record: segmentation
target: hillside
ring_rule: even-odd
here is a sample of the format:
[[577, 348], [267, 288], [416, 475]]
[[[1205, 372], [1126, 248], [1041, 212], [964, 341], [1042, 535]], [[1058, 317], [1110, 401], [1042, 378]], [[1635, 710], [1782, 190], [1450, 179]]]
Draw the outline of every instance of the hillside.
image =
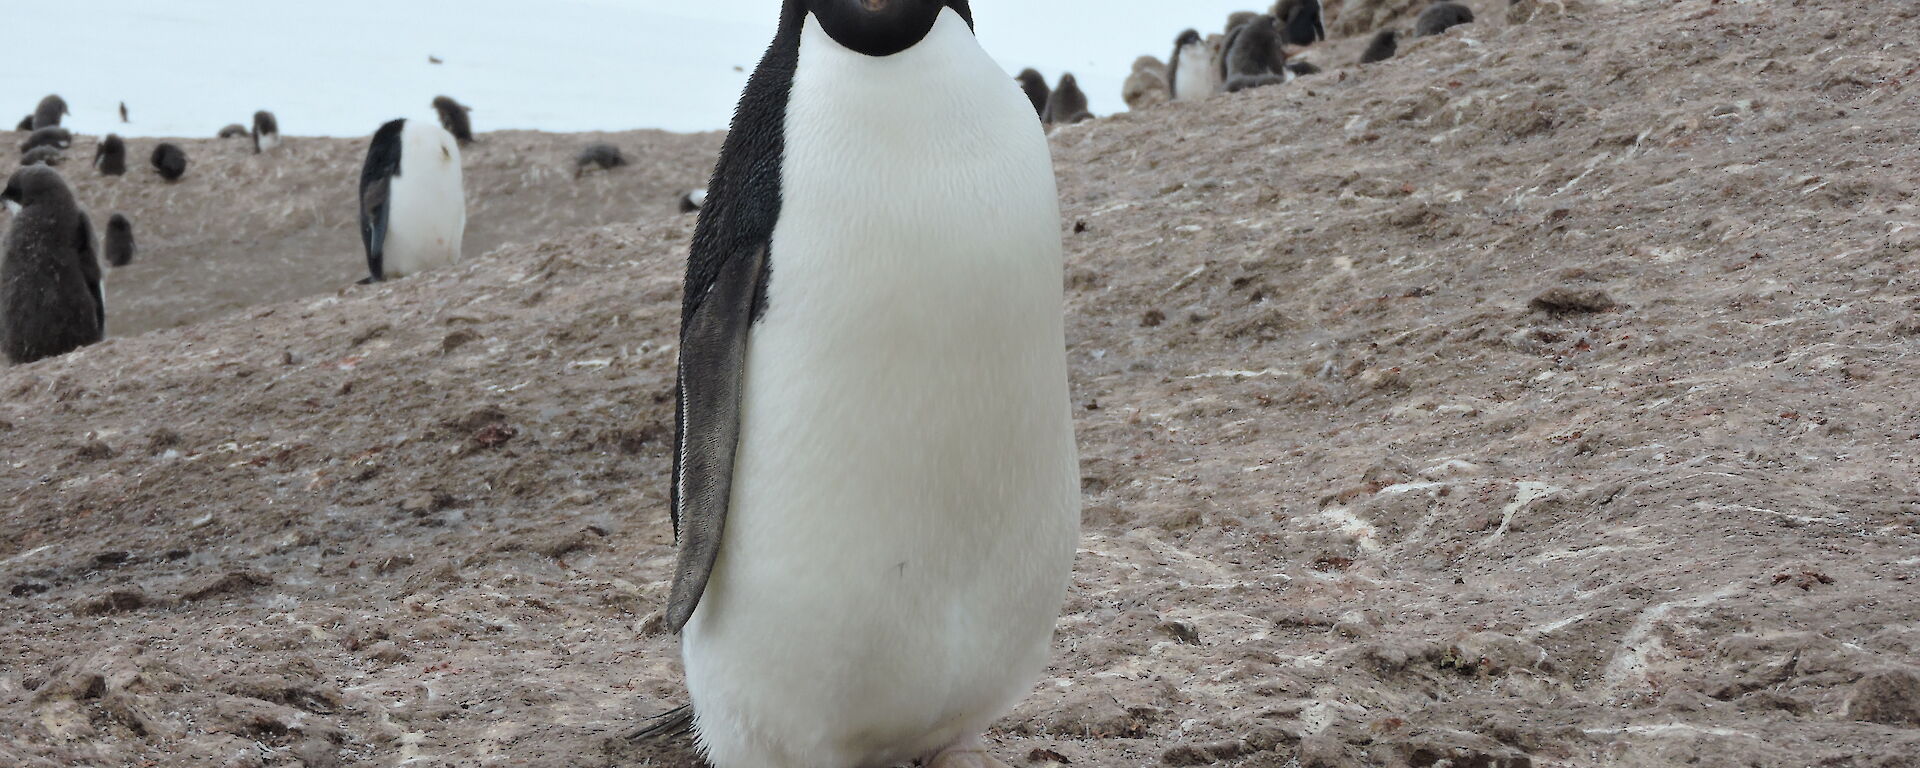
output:
[[[1920, 394], [1920, 204], [1920, 6], [1904, 0], [1604, 3], [1511, 26], [1485, 1], [1481, 23], [1403, 45], [1400, 58], [1267, 89], [1088, 122], [1054, 134], [1068, 249], [1068, 330], [1085, 479], [1085, 536], [1049, 676], [990, 736], [1014, 766], [1825, 766], [1895, 768], [1920, 764]], [[637, 745], [624, 738], [646, 717], [682, 701], [675, 639], [659, 631], [673, 554], [665, 507], [679, 274], [692, 219], [654, 217], [518, 239], [458, 268], [381, 286], [345, 287], [108, 343], [0, 376], [0, 636], [0, 765], [688, 767], [684, 745]]]

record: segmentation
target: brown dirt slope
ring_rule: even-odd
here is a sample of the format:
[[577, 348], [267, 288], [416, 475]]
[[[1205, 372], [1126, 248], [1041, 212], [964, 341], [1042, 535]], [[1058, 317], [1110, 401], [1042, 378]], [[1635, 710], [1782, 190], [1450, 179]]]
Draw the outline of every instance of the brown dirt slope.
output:
[[[189, 153], [189, 172], [179, 183], [165, 184], [146, 161], [159, 139], [129, 139], [129, 171], [125, 177], [104, 177], [90, 166], [99, 137], [77, 136], [62, 170], [99, 228], [116, 211], [132, 218], [140, 251], [134, 264], [109, 274], [110, 335], [128, 336], [217, 317], [247, 306], [333, 292], [367, 275], [358, 227], [356, 195], [365, 139], [290, 138], [275, 152], [255, 156], [248, 139], [171, 139]], [[470, 259], [508, 243], [535, 243], [578, 228], [662, 217], [676, 211], [680, 193], [705, 184], [721, 134], [679, 135], [656, 131], [568, 135], [515, 131], [485, 134], [462, 151], [469, 220], [464, 250]], [[632, 166], [575, 180], [573, 154], [595, 140], [619, 145]]]
[[[1069, 245], [1069, 331], [1085, 469], [1086, 537], [1049, 677], [992, 735], [1014, 765], [1431, 766], [1912, 766], [1920, 748], [1920, 459], [1920, 319], [1918, 7], [1901, 0], [1720, 3], [1617, 4], [1510, 28], [1496, 20], [1410, 45], [1401, 59], [1258, 91], [1072, 126], [1055, 134]], [[110, 343], [0, 375], [0, 765], [688, 766], [685, 754], [629, 744], [622, 735], [681, 697], [673, 639], [657, 631], [672, 556], [664, 500], [677, 275], [691, 222], [672, 217], [504, 248], [459, 269]]]

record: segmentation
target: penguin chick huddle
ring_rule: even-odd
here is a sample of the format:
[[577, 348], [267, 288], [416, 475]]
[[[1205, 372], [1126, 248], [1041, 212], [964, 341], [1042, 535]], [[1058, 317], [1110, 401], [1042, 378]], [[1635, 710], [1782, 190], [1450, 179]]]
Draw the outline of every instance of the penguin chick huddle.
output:
[[[1137, 59], [1121, 93], [1129, 109], [1140, 110], [1171, 102], [1187, 102], [1249, 89], [1284, 84], [1300, 77], [1321, 73], [1321, 67], [1302, 58], [1314, 45], [1328, 39], [1322, 0], [1278, 0], [1267, 13], [1243, 11], [1230, 14], [1224, 33], [1204, 36], [1198, 29], [1183, 30], [1175, 39], [1173, 52], [1165, 63], [1149, 55]], [[1440, 35], [1453, 27], [1474, 22], [1473, 11], [1460, 3], [1443, 0], [1428, 5], [1417, 17], [1411, 37]], [[1357, 63], [1369, 64], [1394, 58], [1405, 33], [1390, 26], [1377, 30]]]

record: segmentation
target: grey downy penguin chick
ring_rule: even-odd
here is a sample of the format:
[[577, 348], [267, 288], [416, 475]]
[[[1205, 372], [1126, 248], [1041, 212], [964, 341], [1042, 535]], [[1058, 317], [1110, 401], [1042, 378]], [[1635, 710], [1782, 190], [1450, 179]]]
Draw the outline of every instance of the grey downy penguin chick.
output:
[[126, 148], [123, 138], [110, 133], [101, 142], [97, 148], [93, 162], [94, 166], [101, 174], [109, 176], [123, 176], [126, 172]]
[[438, 115], [442, 125], [456, 140], [461, 146], [465, 147], [474, 141], [469, 114], [472, 109], [445, 95], [434, 98], [432, 105]]
[[107, 264], [112, 267], [124, 267], [131, 263], [136, 253], [136, 247], [131, 220], [123, 214], [115, 213], [110, 217], [104, 236], [103, 256]]
[[1033, 105], [1037, 116], [1044, 118], [1047, 105], [1051, 95], [1051, 90], [1044, 76], [1034, 69], [1029, 68], [1023, 70], [1016, 79], [1024, 93]]
[[185, 174], [188, 164], [187, 156], [183, 149], [171, 143], [162, 143], [157, 146], [150, 157], [150, 163], [166, 182], [177, 182]]
[[1454, 27], [1475, 22], [1475, 17], [1471, 9], [1464, 5], [1454, 2], [1436, 2], [1420, 14], [1415, 23], [1415, 37], [1426, 37], [1440, 34]]
[[1236, 92], [1253, 88], [1285, 83], [1295, 75], [1287, 68], [1286, 54], [1280, 39], [1280, 31], [1273, 16], [1262, 15], [1254, 21], [1237, 28], [1228, 41], [1228, 51], [1223, 60], [1222, 78], [1228, 92]]
[[64, 162], [65, 156], [59, 148], [50, 146], [41, 146], [27, 152], [22, 156], [20, 163], [21, 167], [33, 165], [59, 166]]
[[1050, 95], [1046, 113], [1043, 117], [1043, 123], [1051, 125], [1073, 124], [1093, 119], [1093, 115], [1088, 109], [1088, 99], [1079, 87], [1073, 74], [1067, 73], [1062, 75], [1061, 79]]
[[43, 128], [61, 126], [63, 117], [71, 114], [65, 101], [59, 95], [48, 95], [40, 102], [33, 115], [32, 129], [37, 130]]
[[72, 192], [58, 172], [45, 166], [29, 166], [14, 173], [0, 195], [0, 200], [13, 214], [0, 263], [0, 352], [13, 364], [24, 364], [67, 353], [103, 339], [105, 327], [104, 284], [90, 221], [76, 203]]
[[1397, 54], [1398, 30], [1391, 28], [1379, 30], [1374, 36], [1360, 58], [1358, 63], [1365, 64], [1375, 63], [1393, 58]]
[[628, 164], [622, 152], [617, 146], [607, 143], [595, 143], [582, 148], [575, 156], [576, 178], [580, 178], [594, 167], [606, 172]]
[[72, 138], [71, 133], [66, 129], [57, 125], [35, 129], [21, 147], [23, 153], [28, 152], [40, 147], [54, 147], [65, 150], [71, 146]]

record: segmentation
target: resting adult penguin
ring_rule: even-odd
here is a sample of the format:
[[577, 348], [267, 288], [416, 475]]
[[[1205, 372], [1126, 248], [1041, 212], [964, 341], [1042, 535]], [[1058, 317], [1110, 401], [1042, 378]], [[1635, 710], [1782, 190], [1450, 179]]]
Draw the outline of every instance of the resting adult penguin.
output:
[[39, 147], [54, 147], [64, 149], [71, 147], [72, 138], [71, 134], [67, 129], [57, 126], [49, 126], [34, 130], [22, 145], [20, 150], [24, 153]]
[[63, 117], [71, 114], [66, 102], [59, 95], [47, 95], [38, 105], [32, 117], [32, 128], [36, 130], [43, 128], [61, 126]]
[[1016, 78], [1025, 94], [1032, 104], [1037, 115], [1044, 117], [1047, 105], [1051, 95], [1051, 89], [1045, 77], [1035, 69], [1029, 68], [1023, 70]]
[[460, 261], [466, 218], [460, 151], [456, 139], [433, 119], [398, 119], [382, 125], [372, 138], [361, 176], [359, 221], [370, 277], [362, 282], [379, 282], [454, 264]]
[[975, 40], [968, 0], [784, 0], [777, 35], [742, 96], [693, 238], [683, 307], [673, 497], [680, 552], [666, 622], [680, 631], [697, 740], [715, 768], [862, 768], [920, 762], [929, 768], [1005, 766], [988, 755], [981, 733], [1031, 689], [1044, 665], [1076, 548], [1079, 484], [1064, 351], [1060, 217], [1048, 145], [1028, 100]]
[[101, 174], [111, 176], [123, 176], [126, 172], [126, 147], [123, 139], [115, 134], [109, 134], [98, 145], [93, 163], [95, 167]]
[[1295, 75], [1287, 68], [1286, 54], [1282, 45], [1276, 18], [1263, 15], [1235, 29], [1229, 38], [1227, 55], [1223, 58], [1221, 75], [1229, 93], [1262, 86], [1285, 83]]
[[259, 154], [272, 151], [280, 145], [282, 140], [275, 116], [269, 111], [259, 111], [254, 114], [251, 132], [255, 153]]
[[0, 200], [14, 214], [0, 262], [0, 353], [16, 365], [64, 354], [103, 339], [105, 326], [104, 287], [90, 220], [77, 206], [72, 191], [57, 171], [38, 164], [15, 171], [0, 195]]
[[1188, 29], [1180, 34], [1176, 40], [1174, 52], [1169, 60], [1169, 82], [1172, 89], [1172, 98], [1175, 102], [1196, 100], [1212, 95], [1218, 91], [1219, 83], [1215, 78], [1215, 69], [1213, 65], [1213, 52], [1196, 30]]

